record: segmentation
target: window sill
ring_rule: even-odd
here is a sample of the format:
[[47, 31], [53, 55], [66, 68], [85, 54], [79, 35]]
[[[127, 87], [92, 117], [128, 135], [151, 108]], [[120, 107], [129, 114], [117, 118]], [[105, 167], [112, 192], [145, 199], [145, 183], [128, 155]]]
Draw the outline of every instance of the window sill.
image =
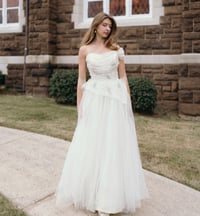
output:
[[0, 33], [16, 33], [24, 31], [23, 30], [23, 26], [19, 24], [11, 24], [7, 25], [6, 26], [4, 25], [0, 25]]

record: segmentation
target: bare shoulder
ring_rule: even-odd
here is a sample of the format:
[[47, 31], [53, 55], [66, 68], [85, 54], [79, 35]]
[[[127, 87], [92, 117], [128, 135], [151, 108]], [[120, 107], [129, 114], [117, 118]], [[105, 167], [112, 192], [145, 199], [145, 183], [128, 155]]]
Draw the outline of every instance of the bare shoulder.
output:
[[89, 49], [89, 45], [84, 45], [80, 47], [79, 50], [79, 54], [85, 56], [87, 55]]

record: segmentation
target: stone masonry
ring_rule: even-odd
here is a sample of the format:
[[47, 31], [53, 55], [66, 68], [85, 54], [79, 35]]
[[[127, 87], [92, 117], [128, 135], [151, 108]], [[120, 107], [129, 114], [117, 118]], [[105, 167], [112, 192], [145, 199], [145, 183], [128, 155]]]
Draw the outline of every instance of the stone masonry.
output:
[[[125, 49], [126, 55], [165, 55], [198, 54], [200, 53], [200, 0], [163, 0], [164, 12], [164, 16], [160, 17], [160, 25], [124, 27], [120, 27], [118, 33], [118, 43]], [[74, 0], [30, 0], [29, 11], [28, 55], [45, 55], [60, 56], [77, 55], [80, 42], [86, 30], [84, 29], [74, 29], [74, 25], [71, 20], [73, 11]], [[200, 62], [188, 64], [183, 63], [171, 64], [141, 64], [136, 62], [126, 65], [128, 76], [147, 76], [153, 81], [157, 88], [158, 94], [158, 106], [166, 110], [177, 110], [180, 114], [195, 115], [200, 115]], [[28, 64], [26, 74], [26, 92], [35, 95], [48, 95], [49, 80], [53, 68], [69, 68], [69, 64], [56, 65], [49, 61], [44, 64]], [[24, 54], [25, 29], [23, 33], [9, 34], [0, 34], [0, 56], [19, 56]], [[22, 77], [23, 65], [11, 64], [8, 67], [8, 75], [6, 79], [7, 86], [16, 88], [18, 90], [22, 89]]]

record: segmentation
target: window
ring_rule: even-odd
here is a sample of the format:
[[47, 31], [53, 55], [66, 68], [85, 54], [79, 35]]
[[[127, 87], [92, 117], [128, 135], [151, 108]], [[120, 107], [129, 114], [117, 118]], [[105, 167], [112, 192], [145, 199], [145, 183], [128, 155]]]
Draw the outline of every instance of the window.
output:
[[3, 32], [17, 32], [21, 30], [23, 17], [22, 16], [23, 12], [21, 8], [22, 8], [22, 1], [24, 0], [0, 0], [0, 31]]
[[86, 8], [85, 13], [86, 11], [85, 17], [88, 18], [94, 17], [97, 13], [103, 11], [113, 16], [125, 16], [129, 17], [133, 15], [144, 14], [149, 14], [150, 10], [149, 9], [149, 0], [104, 0], [86, 0]]
[[19, 21], [19, 0], [0, 0], [0, 24], [7, 25], [5, 24], [18, 23]]
[[103, 11], [103, 1], [101, 0], [91, 1], [91, 0], [87, 2], [87, 9], [85, 10], [87, 13], [87, 17], [89, 18], [93, 17], [98, 13], [102, 11]]
[[72, 18], [72, 20], [75, 24], [75, 28], [88, 28], [91, 22], [93, 17], [99, 12], [103, 11], [115, 17], [115, 19], [117, 22], [118, 26], [130, 26], [151, 25], [160, 24], [160, 16], [164, 15], [164, 10], [162, 4], [162, 0], [105, 0], [75, 0], [74, 8]]

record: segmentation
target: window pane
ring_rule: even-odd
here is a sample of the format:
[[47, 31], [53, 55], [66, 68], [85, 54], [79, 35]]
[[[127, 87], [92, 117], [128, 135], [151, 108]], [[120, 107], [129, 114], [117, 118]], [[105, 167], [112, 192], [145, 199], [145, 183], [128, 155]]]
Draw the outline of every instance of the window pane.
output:
[[149, 12], [149, 0], [132, 0], [132, 14], [148, 14]]
[[14, 7], [19, 6], [19, 0], [7, 0], [7, 7]]
[[125, 0], [110, 0], [110, 14], [113, 16], [118, 16], [125, 15]]
[[0, 9], [0, 24], [4, 23], [3, 22], [2, 15], [2, 11]]
[[11, 10], [7, 10], [7, 23], [18, 23], [18, 9], [9, 9]]
[[88, 2], [88, 17], [93, 17], [98, 13], [103, 11], [103, 1], [94, 1], [92, 2]]
[[0, 8], [2, 8], [2, 0], [0, 0]]

